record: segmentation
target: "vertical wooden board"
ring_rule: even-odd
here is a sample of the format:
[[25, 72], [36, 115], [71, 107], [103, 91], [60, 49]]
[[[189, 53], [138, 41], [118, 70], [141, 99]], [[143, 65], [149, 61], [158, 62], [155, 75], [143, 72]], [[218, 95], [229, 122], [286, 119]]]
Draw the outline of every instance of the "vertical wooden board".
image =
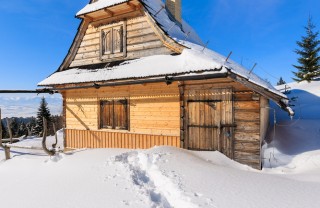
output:
[[[202, 149], [207, 149], [205, 137], [205, 133], [207, 128], [199, 128], [199, 138], [198, 136], [199, 144], [199, 148]], [[204, 126], [206, 125], [205, 120], [205, 116], [204, 112], [205, 106], [205, 102], [200, 102], [199, 105], [199, 125]], [[201, 92], [199, 92], [199, 98], [197, 99], [204, 100], [206, 99], [204, 94], [206, 93], [203, 91]]]
[[107, 148], [108, 146], [107, 141], [107, 137], [105, 133], [104, 135], [104, 133], [100, 131], [99, 134], [100, 132], [100, 137], [103, 141], [103, 148]]
[[111, 134], [109, 133], [105, 133], [104, 135], [106, 138], [105, 137], [106, 141], [107, 148], [111, 148], [112, 145], [110, 144], [112, 143], [111, 140]]
[[128, 149], [129, 149], [128, 140], [128, 135], [126, 134], [124, 134], [124, 138], [125, 148]]
[[135, 149], [137, 149], [137, 144], [136, 140], [138, 139], [136, 139], [137, 135], [135, 134], [133, 135], [132, 136], [133, 140], [131, 141], [133, 142], [132, 147]]
[[109, 140], [110, 144], [109, 148], [114, 148], [114, 138], [113, 133], [109, 133], [109, 138], [110, 142]]
[[[214, 109], [212, 113], [214, 116], [212, 118], [212, 122], [214, 126], [220, 126], [220, 104], [221, 103], [217, 102], [215, 103], [214, 104]], [[215, 128], [213, 129], [214, 133], [213, 141], [214, 145], [214, 149], [217, 151], [220, 151], [220, 130], [219, 128]]]
[[69, 144], [70, 132], [67, 128], [65, 131], [66, 134], [65, 139], [65, 143], [66, 147], [67, 147], [71, 146]]
[[147, 135], [147, 141], [146, 139], [147, 144], [146, 145], [148, 149], [152, 147], [151, 144], [151, 138], [152, 140], [151, 135]]
[[173, 146], [173, 144], [172, 137], [168, 136], [168, 144], [169, 146]]
[[96, 143], [95, 139], [91, 133], [90, 135], [90, 131], [84, 131], [87, 133], [85, 135], [91, 139], [91, 148], [95, 148], [95, 143]]
[[148, 140], [148, 135], [144, 134], [143, 137], [143, 149], [147, 149], [148, 147], [147, 148]]
[[[205, 103], [204, 104], [205, 125], [212, 126], [213, 124], [211, 119], [212, 115], [212, 110], [209, 102]], [[204, 138], [201, 138], [204, 140], [205, 144], [205, 145], [208, 149], [209, 150], [213, 150], [212, 137], [212, 128], [206, 128], [205, 131]], [[206, 90], [205, 93], [205, 99], [210, 100], [211, 100], [210, 90]]]
[[76, 134], [80, 137], [78, 137], [81, 141], [81, 146], [82, 148], [86, 148], [87, 147], [86, 142], [87, 138], [86, 138], [81, 135], [80, 136], [80, 131], [77, 131], [73, 133]]
[[132, 149], [132, 136], [134, 135], [128, 135], [128, 148], [131, 149]]
[[154, 139], [155, 136], [153, 135], [151, 135], [150, 140], [150, 147], [154, 147], [155, 146]]
[[158, 146], [162, 146], [164, 144], [164, 140], [163, 136], [159, 136], [158, 139], [159, 139], [159, 143]]

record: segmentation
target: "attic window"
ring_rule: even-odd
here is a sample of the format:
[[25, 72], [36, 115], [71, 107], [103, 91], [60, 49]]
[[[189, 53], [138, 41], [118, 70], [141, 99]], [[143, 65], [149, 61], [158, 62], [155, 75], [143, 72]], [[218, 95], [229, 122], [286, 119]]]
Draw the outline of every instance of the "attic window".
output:
[[110, 25], [112, 26], [105, 26], [100, 28], [100, 56], [101, 60], [110, 59], [121, 57], [125, 57], [126, 55], [126, 26], [125, 22], [121, 22], [121, 23]]

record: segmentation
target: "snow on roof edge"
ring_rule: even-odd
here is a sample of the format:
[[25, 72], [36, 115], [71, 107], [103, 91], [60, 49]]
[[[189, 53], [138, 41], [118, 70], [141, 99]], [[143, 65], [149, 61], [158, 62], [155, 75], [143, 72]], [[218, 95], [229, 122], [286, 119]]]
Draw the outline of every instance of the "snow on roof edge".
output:
[[113, 6], [126, 2], [130, 1], [128, 0], [99, 0], [95, 2], [93, 2], [88, 4], [76, 14], [77, 17], [82, 15], [87, 14], [91, 12], [97, 11], [107, 7]]

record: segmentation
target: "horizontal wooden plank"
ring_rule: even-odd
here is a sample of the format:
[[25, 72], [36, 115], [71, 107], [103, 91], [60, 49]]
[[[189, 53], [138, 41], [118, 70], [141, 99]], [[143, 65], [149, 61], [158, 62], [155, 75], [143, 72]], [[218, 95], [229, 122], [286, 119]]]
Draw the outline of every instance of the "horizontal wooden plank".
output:
[[255, 140], [259, 141], [260, 139], [260, 132], [251, 133], [247, 132], [242, 132], [236, 131], [235, 134], [235, 140]]
[[239, 132], [246, 131], [253, 131], [260, 132], [260, 121], [253, 122], [249, 121], [251, 122], [243, 121], [238, 121], [236, 120], [235, 124], [237, 125], [236, 130], [237, 131], [241, 131]]
[[130, 38], [128, 38], [127, 43], [128, 47], [129, 46], [142, 43], [147, 42], [159, 40], [159, 39], [156, 35], [152, 33], [153, 34], [147, 34], [143, 36], [136, 37]]
[[130, 52], [145, 50], [150, 49], [158, 48], [163, 46], [163, 43], [159, 40], [154, 40], [156, 41], [152, 41], [136, 44], [132, 45], [128, 45], [127, 47], [127, 51]]
[[235, 115], [235, 120], [248, 121], [256, 120], [260, 120], [260, 113], [256, 112], [245, 112], [239, 111], [241, 112], [236, 112]]
[[260, 110], [260, 102], [258, 101], [236, 101], [235, 103], [234, 101], [234, 106], [235, 110], [240, 110], [238, 109], [245, 110], [250, 110], [254, 109], [256, 110]]

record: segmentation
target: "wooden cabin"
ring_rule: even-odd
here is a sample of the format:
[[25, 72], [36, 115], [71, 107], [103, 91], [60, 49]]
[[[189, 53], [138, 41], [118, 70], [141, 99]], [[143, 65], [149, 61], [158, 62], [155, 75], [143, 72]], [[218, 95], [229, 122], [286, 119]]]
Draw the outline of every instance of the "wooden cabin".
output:
[[82, 20], [77, 33], [68, 53], [58, 70], [38, 85], [60, 91], [63, 97], [63, 106], [65, 121], [65, 147], [70, 148], [137, 148], [142, 149], [165, 145], [194, 150], [219, 151], [230, 158], [258, 169], [261, 169], [261, 144], [265, 137], [268, 125], [269, 98], [288, 111], [286, 97], [260, 78], [229, 59], [215, 52], [205, 48], [194, 30], [181, 19], [181, 0], [168, 0], [164, 3], [160, 0], [91, 0], [76, 16]]

